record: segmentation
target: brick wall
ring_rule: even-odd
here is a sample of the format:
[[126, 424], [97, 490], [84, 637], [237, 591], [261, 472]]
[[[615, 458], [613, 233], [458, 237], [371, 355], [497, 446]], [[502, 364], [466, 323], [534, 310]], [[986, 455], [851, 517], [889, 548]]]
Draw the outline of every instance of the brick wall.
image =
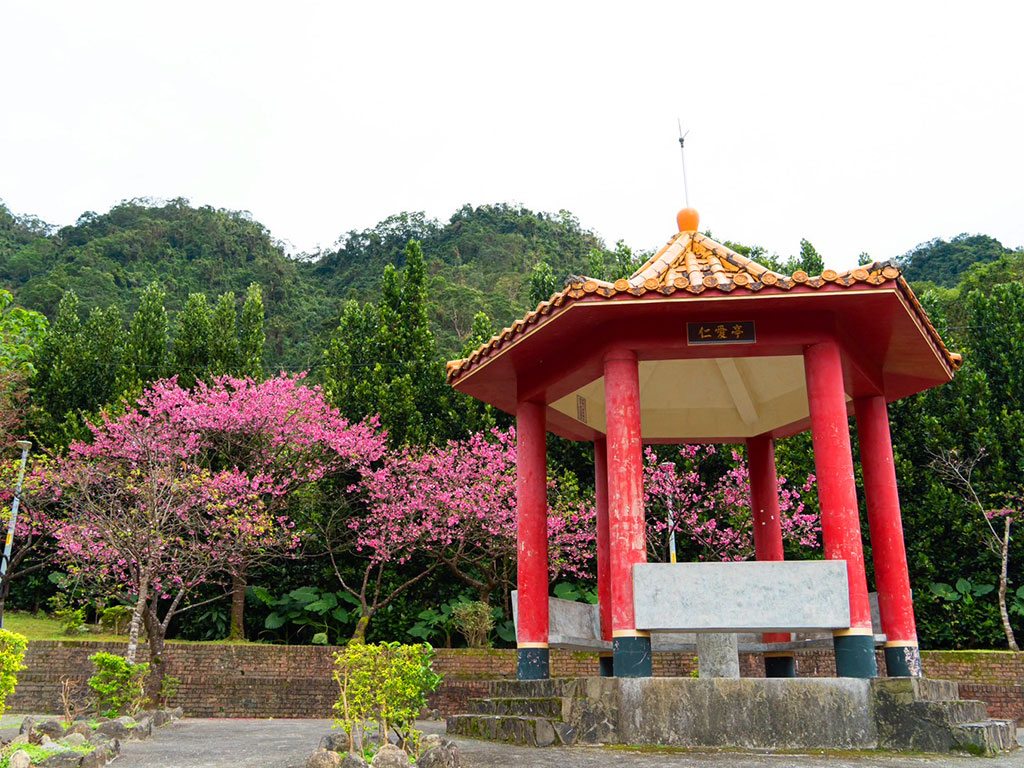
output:
[[[167, 673], [181, 679], [181, 690], [171, 704], [182, 706], [189, 717], [330, 717], [337, 690], [331, 678], [334, 648], [312, 646], [173, 644], [167, 646]], [[962, 696], [988, 702], [991, 716], [1012, 718], [1024, 724], [1024, 653], [927, 651], [921, 654], [926, 676], [960, 681]], [[86, 657], [99, 650], [123, 654], [123, 643], [32, 641], [27, 648], [26, 669], [20, 673], [17, 689], [7, 702], [12, 711], [59, 712], [60, 679], [65, 676], [77, 681], [82, 694], [92, 668]], [[468, 699], [486, 695], [488, 680], [515, 677], [516, 651], [503, 649], [469, 650], [438, 649], [433, 666], [445, 679], [430, 704], [445, 714], [463, 710]], [[554, 650], [551, 654], [552, 675], [565, 677], [597, 675], [598, 662], [595, 654]], [[690, 676], [696, 666], [696, 656], [686, 653], [656, 653], [653, 662], [655, 676]], [[804, 677], [834, 676], [833, 653], [824, 650], [797, 654], [797, 673]], [[755, 678], [765, 673], [760, 654], [740, 654], [741, 675]], [[884, 661], [878, 653], [879, 667], [884, 674]]]

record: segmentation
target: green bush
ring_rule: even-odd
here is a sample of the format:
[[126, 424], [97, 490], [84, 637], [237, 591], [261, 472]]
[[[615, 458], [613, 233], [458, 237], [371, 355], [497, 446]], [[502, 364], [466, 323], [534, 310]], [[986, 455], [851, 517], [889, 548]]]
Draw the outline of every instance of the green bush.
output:
[[494, 627], [494, 619], [491, 607], [486, 603], [478, 601], [459, 602], [452, 606], [451, 617], [451, 624], [466, 638], [467, 644], [470, 648], [483, 648], [489, 646], [488, 636]]
[[[339, 687], [339, 697], [334, 707], [336, 713], [335, 726], [343, 729], [349, 737], [349, 751], [374, 751], [387, 742], [391, 729], [398, 735], [400, 746], [415, 757], [418, 752], [421, 733], [415, 729], [415, 719], [426, 704], [428, 694], [435, 690], [441, 682], [441, 677], [432, 671], [431, 662], [434, 652], [429, 644], [405, 645], [393, 642], [374, 645], [351, 643], [335, 655], [335, 670], [333, 676]], [[367, 744], [368, 724], [375, 730], [375, 743]]]
[[116, 605], [103, 609], [100, 614], [99, 622], [104, 629], [116, 635], [126, 634], [130, 622], [133, 611], [130, 606], [122, 605]]
[[24, 669], [23, 661], [28, 641], [26, 637], [20, 634], [0, 629], [0, 716], [5, 711], [6, 699], [14, 690], [17, 683], [17, 672]]
[[88, 686], [93, 694], [93, 701], [96, 711], [99, 715], [113, 718], [122, 715], [133, 715], [141, 709], [145, 698], [144, 689], [149, 672], [149, 663], [132, 664], [120, 656], [103, 652], [98, 652], [89, 657], [96, 670], [95, 674], [88, 680]]

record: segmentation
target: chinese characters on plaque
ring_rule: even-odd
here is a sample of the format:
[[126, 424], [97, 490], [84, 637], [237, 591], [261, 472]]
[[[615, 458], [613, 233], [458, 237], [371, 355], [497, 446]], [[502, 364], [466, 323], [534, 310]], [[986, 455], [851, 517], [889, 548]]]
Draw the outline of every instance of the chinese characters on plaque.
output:
[[702, 323], [687, 323], [687, 341], [689, 345], [708, 344], [751, 343], [756, 341], [754, 321], [717, 321]]

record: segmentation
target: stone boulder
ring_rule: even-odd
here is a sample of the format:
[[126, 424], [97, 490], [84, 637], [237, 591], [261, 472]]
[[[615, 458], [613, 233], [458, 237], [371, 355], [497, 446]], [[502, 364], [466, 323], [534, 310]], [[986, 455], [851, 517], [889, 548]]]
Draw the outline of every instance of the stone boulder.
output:
[[33, 766], [37, 765], [43, 768], [80, 768], [83, 756], [81, 753], [70, 750], [65, 750], [54, 753], [38, 763], [33, 763]]
[[93, 729], [86, 722], [76, 721], [66, 730], [65, 737], [75, 733], [80, 734], [88, 740], [93, 736]]
[[59, 743], [65, 746], [72, 747], [76, 747], [83, 746], [89, 742], [83, 734], [75, 732], [68, 735], [59, 740]]
[[152, 734], [153, 726], [153, 719], [147, 715], [140, 718], [136, 723], [135, 726], [130, 728], [132, 738], [141, 740], [147, 738]]
[[112, 759], [112, 754], [109, 748], [105, 744], [97, 747], [92, 751], [83, 756], [80, 766], [80, 768], [101, 768]]
[[154, 727], [161, 727], [166, 724], [172, 722], [174, 719], [169, 710], [163, 709], [159, 709], [153, 715], [153, 723]]
[[34, 725], [34, 730], [44, 734], [54, 740], [60, 739], [65, 733], [65, 728], [58, 720], [48, 720]]
[[346, 753], [343, 758], [340, 768], [369, 768], [369, 765], [362, 756], [354, 753]]
[[29, 717], [25, 717], [22, 721], [19, 732], [19, 734], [27, 734], [31, 732], [34, 726], [38, 722], [35, 718]]
[[306, 763], [306, 768], [340, 768], [342, 762], [342, 758], [340, 754], [331, 750], [319, 749], [311, 754]]
[[183, 710], [181, 706], [173, 708], [169, 711], [173, 719], [179, 719], [183, 717]]
[[373, 768], [407, 768], [410, 764], [410, 760], [408, 754], [400, 748], [392, 744], [384, 744], [374, 756], [370, 765]]
[[123, 741], [131, 738], [131, 729], [119, 720], [115, 720], [102, 723], [96, 728], [96, 733], [100, 734], [109, 739], [113, 738]]
[[12, 754], [9, 759], [9, 764], [10, 768], [30, 768], [31, 760], [27, 752], [19, 749]]
[[417, 761], [417, 768], [458, 768], [461, 764], [457, 745], [449, 738], [435, 734], [430, 734], [422, 740], [420, 757]]
[[318, 748], [341, 753], [347, 752], [349, 748], [349, 736], [343, 732], [333, 731], [322, 738]]

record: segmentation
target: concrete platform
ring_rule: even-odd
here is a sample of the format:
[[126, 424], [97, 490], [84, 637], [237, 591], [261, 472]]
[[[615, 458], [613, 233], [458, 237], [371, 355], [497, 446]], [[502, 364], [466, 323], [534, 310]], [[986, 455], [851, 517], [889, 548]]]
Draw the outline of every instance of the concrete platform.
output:
[[995, 755], [1017, 748], [1014, 722], [988, 719], [984, 703], [962, 700], [955, 682], [905, 678], [698, 679], [688, 678], [565, 678], [528, 681], [496, 681], [490, 684], [490, 697], [472, 702], [472, 713], [448, 718], [447, 729], [452, 734], [533, 746], [590, 744], [657, 745], [681, 747], [731, 747], [798, 750], [906, 750], [941, 753], [955, 750], [972, 754]]

